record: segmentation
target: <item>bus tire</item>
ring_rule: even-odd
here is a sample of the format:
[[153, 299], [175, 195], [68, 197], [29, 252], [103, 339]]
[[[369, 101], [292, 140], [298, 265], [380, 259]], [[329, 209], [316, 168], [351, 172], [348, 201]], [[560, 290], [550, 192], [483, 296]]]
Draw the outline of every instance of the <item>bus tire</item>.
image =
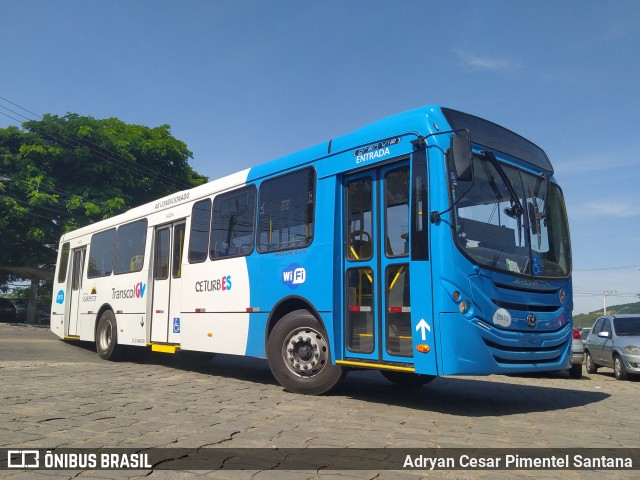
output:
[[286, 315], [276, 323], [267, 340], [267, 356], [270, 368], [277, 381], [287, 390], [294, 393], [313, 395], [320, 395], [328, 392], [339, 384], [343, 377], [343, 370], [340, 366], [331, 364], [330, 357], [330, 350], [325, 330], [320, 323], [308, 310], [300, 309]]
[[117, 339], [117, 323], [114, 313], [110, 310], [106, 310], [101, 316], [98, 323], [96, 331], [96, 349], [99, 356], [105, 360], [116, 361], [121, 359], [124, 354], [124, 346], [118, 344]]
[[410, 388], [414, 388], [424, 386], [432, 381], [436, 378], [434, 375], [418, 374], [387, 370], [380, 370], [380, 373], [388, 380], [398, 386]]

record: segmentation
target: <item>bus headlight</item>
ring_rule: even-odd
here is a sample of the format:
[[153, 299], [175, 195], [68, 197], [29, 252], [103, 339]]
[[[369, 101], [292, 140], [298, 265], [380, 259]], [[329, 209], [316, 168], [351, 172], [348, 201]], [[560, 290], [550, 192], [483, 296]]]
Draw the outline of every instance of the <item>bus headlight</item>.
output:
[[468, 302], [464, 300], [462, 300], [459, 304], [459, 310], [462, 315], [464, 315], [468, 313], [470, 309], [470, 306]]

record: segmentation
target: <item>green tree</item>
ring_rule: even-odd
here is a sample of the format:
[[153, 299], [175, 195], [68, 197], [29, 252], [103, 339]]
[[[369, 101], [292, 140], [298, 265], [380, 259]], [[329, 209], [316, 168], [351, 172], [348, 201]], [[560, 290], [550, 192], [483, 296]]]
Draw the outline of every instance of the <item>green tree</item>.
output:
[[6, 291], [8, 283], [21, 277], [14, 267], [27, 267], [52, 270], [56, 260], [58, 239], [63, 233], [122, 212], [166, 195], [202, 184], [208, 180], [194, 171], [187, 162], [192, 156], [185, 143], [172, 136], [168, 124], [153, 128], [128, 124], [116, 118], [100, 119], [74, 114], [64, 116], [46, 115], [40, 120], [23, 122], [22, 128], [12, 126], [0, 130], [0, 290]]

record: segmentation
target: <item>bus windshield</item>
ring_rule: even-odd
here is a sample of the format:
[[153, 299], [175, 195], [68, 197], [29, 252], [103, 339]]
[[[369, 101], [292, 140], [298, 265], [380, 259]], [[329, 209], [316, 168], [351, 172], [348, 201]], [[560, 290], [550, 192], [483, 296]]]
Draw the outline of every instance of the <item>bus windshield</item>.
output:
[[455, 239], [462, 252], [474, 262], [498, 271], [504, 271], [527, 276], [561, 278], [568, 277], [571, 268], [569, 232], [563, 196], [559, 187], [542, 176], [537, 176], [505, 164], [500, 164], [518, 197], [519, 205], [498, 169], [482, 155], [474, 154], [473, 163], [474, 170], [473, 181], [459, 181], [453, 174], [450, 179], [453, 200], [458, 199], [455, 210]]

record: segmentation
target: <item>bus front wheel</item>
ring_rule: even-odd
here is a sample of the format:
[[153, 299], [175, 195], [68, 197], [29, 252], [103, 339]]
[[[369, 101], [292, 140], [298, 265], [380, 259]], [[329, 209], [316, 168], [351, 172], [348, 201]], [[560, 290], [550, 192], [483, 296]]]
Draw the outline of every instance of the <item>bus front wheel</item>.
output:
[[117, 323], [114, 313], [110, 310], [106, 310], [101, 316], [96, 329], [96, 349], [98, 354], [102, 359], [114, 361], [121, 359], [123, 355], [124, 347], [117, 342]]
[[330, 364], [330, 349], [325, 330], [317, 319], [308, 310], [296, 310], [284, 316], [274, 327], [267, 340], [267, 356], [270, 368], [277, 381], [289, 392], [313, 395], [318, 395], [328, 392], [336, 386], [343, 377], [343, 369], [339, 366]]

